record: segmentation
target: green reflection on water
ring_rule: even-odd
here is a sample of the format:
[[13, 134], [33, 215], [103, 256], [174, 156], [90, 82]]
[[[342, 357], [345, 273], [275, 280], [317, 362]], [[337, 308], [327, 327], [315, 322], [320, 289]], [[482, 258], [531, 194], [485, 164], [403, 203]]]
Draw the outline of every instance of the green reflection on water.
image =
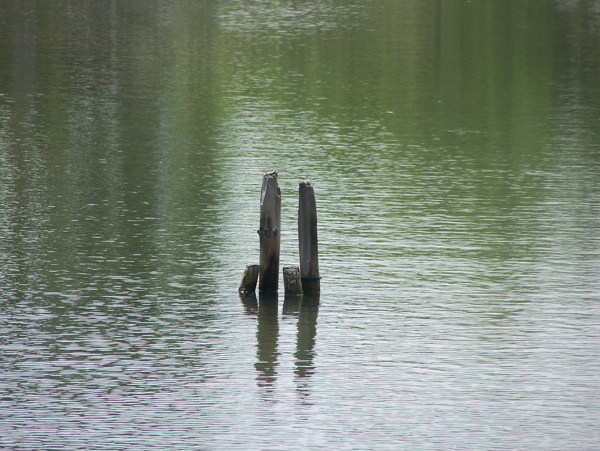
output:
[[[381, 242], [401, 240], [391, 248], [426, 255], [423, 236], [445, 243], [448, 258], [456, 252], [478, 259], [503, 262], [545, 251], [540, 235], [557, 233], [547, 222], [552, 216], [571, 217], [565, 205], [579, 202], [584, 206], [575, 222], [584, 226], [597, 193], [597, 156], [597, 104], [598, 46], [594, 44], [594, 18], [559, 2], [424, 2], [330, 3], [318, 7], [209, 1], [197, 5], [129, 2], [125, 5], [37, 5], [32, 9], [18, 3], [2, 5], [3, 17], [10, 17], [10, 26], [3, 27], [0, 60], [2, 139], [3, 258], [7, 293], [41, 293], [106, 285], [102, 276], [121, 277], [138, 274], [161, 292], [219, 284], [214, 274], [256, 251], [250, 224], [255, 219], [255, 185], [261, 171], [277, 167], [287, 177], [288, 193], [297, 179], [316, 178], [322, 189], [324, 218], [330, 225], [332, 250], [336, 248], [335, 226], [340, 225], [358, 241], [365, 236], [347, 221], [349, 213], [362, 221], [374, 209]], [[375, 243], [382, 259], [390, 256]], [[284, 214], [288, 220], [294, 215], [292, 206]], [[558, 213], [548, 206], [558, 202]]]
[[[119, 414], [125, 403], [149, 403], [157, 412], [144, 411], [132, 434], [138, 437], [167, 423], [168, 436], [184, 437], [175, 427], [194, 429], [202, 407], [214, 440], [226, 445], [233, 412], [230, 393], [239, 393], [246, 419], [259, 410], [242, 387], [244, 378], [272, 399], [283, 393], [290, 375], [298, 398], [319, 404], [319, 422], [332, 424], [329, 432], [363, 424], [345, 422], [330, 413], [367, 370], [361, 364], [381, 351], [377, 380], [353, 399], [357, 411], [377, 409], [385, 403], [369, 396], [379, 390], [401, 401], [394, 387], [402, 367], [419, 415], [431, 413], [446, 432], [444, 420], [503, 435], [518, 422], [528, 425], [514, 439], [533, 440], [577, 409], [592, 412], [584, 400], [596, 380], [573, 362], [594, 361], [593, 303], [598, 298], [598, 255], [600, 55], [598, 16], [594, 2], [487, 0], [269, 2], [241, 1], [172, 2], [168, 1], [59, 2], [0, 1], [0, 295], [6, 355], [1, 369], [11, 394], [2, 399], [12, 425], [33, 434], [39, 427], [29, 415], [12, 420], [10, 415], [24, 405], [56, 422], [78, 397], [96, 408], [88, 424], [106, 423], [106, 402]], [[281, 314], [277, 302], [231, 303], [244, 264], [256, 262], [259, 189], [263, 170], [279, 169], [283, 197], [282, 265], [297, 265], [296, 198], [298, 180], [311, 179], [317, 195], [324, 304], [284, 301]], [[478, 351], [488, 365], [489, 379], [473, 380], [488, 389], [488, 381], [521, 381], [512, 391], [491, 384], [505, 405], [521, 402], [508, 421], [466, 385], [452, 385], [481, 373], [473, 357]], [[440, 409], [429, 388], [449, 383], [463, 398]], [[530, 364], [554, 374], [545, 381], [519, 371]], [[590, 416], [567, 429], [570, 441], [587, 427]], [[286, 320], [296, 316], [291, 344], [284, 341]], [[50, 407], [38, 401], [42, 391], [54, 397]], [[468, 417], [465, 406], [493, 414]], [[177, 407], [163, 406], [160, 394], [166, 392]], [[326, 347], [316, 329], [328, 327]], [[541, 420], [532, 435], [531, 411]], [[244, 309], [257, 320], [246, 328]], [[448, 365], [459, 377], [447, 379]], [[396, 405], [384, 413], [398, 415]]]

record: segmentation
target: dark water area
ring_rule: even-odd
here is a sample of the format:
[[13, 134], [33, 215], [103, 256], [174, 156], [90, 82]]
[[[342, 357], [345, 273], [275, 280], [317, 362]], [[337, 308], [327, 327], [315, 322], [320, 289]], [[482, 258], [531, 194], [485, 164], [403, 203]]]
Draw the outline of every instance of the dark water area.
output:
[[[0, 449], [255, 449], [592, 450], [600, 447], [600, 5], [592, 0], [538, 1], [226, 1], [0, 1]], [[237, 288], [245, 263], [258, 263], [259, 199], [263, 173], [277, 168], [282, 195], [281, 266], [298, 266], [297, 214], [298, 182], [309, 179], [316, 190], [322, 294], [297, 300], [280, 294], [239, 297]]]

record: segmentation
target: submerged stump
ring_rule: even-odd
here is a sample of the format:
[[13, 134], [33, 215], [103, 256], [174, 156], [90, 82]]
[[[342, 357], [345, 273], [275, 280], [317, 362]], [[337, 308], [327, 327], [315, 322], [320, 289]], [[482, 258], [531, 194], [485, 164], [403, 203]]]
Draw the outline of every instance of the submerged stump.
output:
[[240, 293], [247, 294], [254, 293], [255, 291], [258, 279], [260, 266], [256, 264], [248, 264], [245, 268], [244, 272], [242, 276], [238, 290]]
[[283, 276], [285, 292], [285, 295], [301, 295], [303, 292], [302, 288], [302, 284], [299, 267], [283, 267]]

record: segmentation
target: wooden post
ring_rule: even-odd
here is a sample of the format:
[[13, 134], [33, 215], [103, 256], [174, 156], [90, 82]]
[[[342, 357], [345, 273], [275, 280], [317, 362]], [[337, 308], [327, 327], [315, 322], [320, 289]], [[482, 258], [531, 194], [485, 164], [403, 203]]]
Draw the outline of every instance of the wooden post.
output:
[[259, 265], [253, 264], [252, 265], [248, 264], [245, 268], [243, 275], [241, 279], [238, 291], [241, 293], [247, 294], [254, 293], [256, 288], [257, 283], [259, 274]]
[[298, 223], [299, 243], [300, 269], [303, 289], [304, 293], [316, 293], [320, 292], [320, 280], [318, 260], [317, 217], [316, 210], [316, 204], [313, 186], [307, 181], [302, 181], [299, 185], [299, 202]]
[[285, 291], [285, 295], [302, 295], [302, 285], [300, 273], [300, 268], [296, 267], [283, 267], [283, 276]]
[[264, 174], [261, 193], [260, 212], [260, 227], [258, 231], [260, 238], [260, 262], [259, 291], [264, 292], [276, 292], [278, 288], [280, 245], [281, 209], [281, 192], [277, 180], [277, 171], [272, 171]]

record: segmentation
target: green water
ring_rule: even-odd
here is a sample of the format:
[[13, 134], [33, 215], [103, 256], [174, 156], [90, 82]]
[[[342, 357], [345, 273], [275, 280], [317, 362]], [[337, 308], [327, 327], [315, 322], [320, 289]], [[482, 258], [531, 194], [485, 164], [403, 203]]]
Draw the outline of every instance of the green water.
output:
[[[592, 450], [598, 444], [600, 317], [600, 5], [597, 1], [226, 1], [0, 1], [0, 446], [12, 449], [482, 449]], [[236, 290], [245, 263], [258, 263], [259, 198], [263, 172], [277, 168], [282, 192], [282, 266], [297, 265], [297, 182], [310, 179], [317, 197], [322, 294], [302, 301], [285, 298], [240, 300]]]

